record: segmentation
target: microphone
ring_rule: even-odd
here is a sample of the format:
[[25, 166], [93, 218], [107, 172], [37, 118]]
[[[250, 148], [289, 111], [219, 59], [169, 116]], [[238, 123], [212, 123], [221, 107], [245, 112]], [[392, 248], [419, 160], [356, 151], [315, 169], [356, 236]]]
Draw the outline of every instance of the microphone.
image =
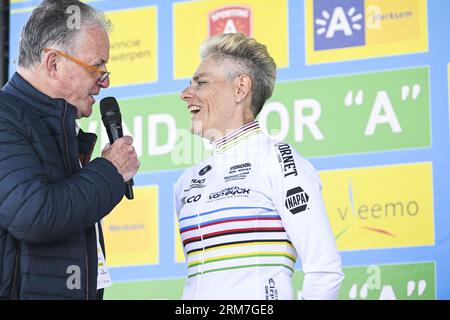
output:
[[[105, 97], [100, 102], [100, 109], [102, 117], [102, 121], [106, 129], [110, 143], [111, 145], [116, 140], [123, 136], [122, 121], [121, 115], [119, 107], [117, 100], [113, 97]], [[134, 183], [133, 179], [128, 180], [130, 181], [125, 182], [125, 196], [129, 199], [134, 199], [133, 188]]]

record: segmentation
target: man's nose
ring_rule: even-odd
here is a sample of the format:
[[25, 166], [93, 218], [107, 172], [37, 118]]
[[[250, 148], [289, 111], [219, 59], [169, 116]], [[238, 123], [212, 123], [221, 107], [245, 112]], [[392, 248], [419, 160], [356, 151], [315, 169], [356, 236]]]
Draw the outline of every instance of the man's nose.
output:
[[109, 77], [102, 82], [99, 80], [98, 79], [97, 83], [100, 87], [104, 89], [108, 88], [110, 84], [110, 80]]

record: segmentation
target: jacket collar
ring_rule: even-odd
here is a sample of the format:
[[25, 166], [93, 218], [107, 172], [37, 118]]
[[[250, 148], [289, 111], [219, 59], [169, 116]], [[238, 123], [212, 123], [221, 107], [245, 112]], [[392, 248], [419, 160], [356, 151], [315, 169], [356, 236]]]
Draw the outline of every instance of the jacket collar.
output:
[[62, 112], [67, 104], [70, 116], [75, 120], [77, 112], [76, 107], [68, 103], [63, 99], [50, 97], [34, 87], [19, 74], [16, 71], [13, 76], [3, 88], [3, 90], [21, 100], [32, 107], [37, 111], [46, 115], [56, 117], [61, 117]]
[[77, 134], [79, 159], [83, 167], [86, 164], [90, 161], [93, 151], [97, 138], [96, 134], [85, 132], [80, 128]]

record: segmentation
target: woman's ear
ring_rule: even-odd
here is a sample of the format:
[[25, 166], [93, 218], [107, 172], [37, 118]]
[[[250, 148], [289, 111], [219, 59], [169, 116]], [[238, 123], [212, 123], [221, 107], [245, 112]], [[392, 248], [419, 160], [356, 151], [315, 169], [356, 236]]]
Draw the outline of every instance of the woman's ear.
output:
[[252, 80], [250, 76], [243, 74], [244, 75], [239, 75], [235, 80], [236, 87], [235, 94], [235, 99], [236, 103], [240, 103], [246, 99], [247, 97], [251, 97], [252, 85]]

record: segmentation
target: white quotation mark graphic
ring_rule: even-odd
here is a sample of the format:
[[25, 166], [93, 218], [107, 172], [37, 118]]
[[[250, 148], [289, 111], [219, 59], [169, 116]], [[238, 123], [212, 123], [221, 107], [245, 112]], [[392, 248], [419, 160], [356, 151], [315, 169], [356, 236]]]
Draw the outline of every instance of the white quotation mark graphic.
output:
[[405, 101], [412, 93], [412, 99], [415, 100], [417, 99], [420, 93], [421, 89], [420, 85], [416, 84], [411, 87], [407, 85], [403, 85], [401, 91], [401, 97], [402, 101]]
[[368, 296], [368, 284], [366, 283], [365, 282], [359, 291], [359, 295], [358, 292], [358, 288], [357, 284], [353, 284], [350, 290], [349, 294], [349, 298], [353, 300], [358, 298], [362, 299], [366, 299]]
[[[345, 96], [344, 100], [344, 104], [347, 108], [355, 105], [358, 106], [362, 105], [364, 101], [364, 94], [363, 90], [356, 90], [354, 91], [348, 91]], [[401, 100], [406, 101], [410, 96], [413, 101], [417, 100], [421, 92], [421, 87], [418, 83], [411, 86], [407, 85], [403, 85], [401, 89]]]
[[[427, 286], [427, 284], [425, 280], [419, 280], [418, 283], [417, 290], [418, 296], [422, 296]], [[416, 282], [411, 280], [407, 282], [407, 295], [408, 297], [412, 295], [413, 295], [414, 292], [416, 288]]]
[[[408, 298], [411, 297], [414, 299], [415, 292], [418, 297], [423, 296], [427, 287], [427, 283], [425, 280], [421, 280], [417, 281], [409, 280], [407, 283], [406, 293]], [[358, 299], [367, 299], [369, 290], [371, 289], [366, 281], [358, 291], [358, 286], [355, 282], [352, 286], [349, 292], [349, 298], [353, 300]], [[381, 287], [376, 289], [381, 289], [378, 296], [377, 300], [397, 300], [396, 294], [394, 289], [392, 285], [386, 284]]]
[[354, 95], [353, 91], [348, 91], [344, 99], [344, 103], [346, 107], [349, 107], [353, 105], [361, 106], [364, 100], [364, 94], [362, 90], [358, 90], [355, 95]]
[[[394, 107], [393, 101], [392, 101], [388, 92], [384, 90], [380, 90], [376, 94], [375, 100], [374, 100], [369, 118], [364, 134], [367, 136], [374, 135], [376, 130], [379, 125], [389, 125], [392, 133], [401, 133], [402, 129]], [[348, 90], [344, 98], [344, 107], [361, 106], [364, 102], [364, 98], [365, 94], [363, 90], [359, 89], [360, 90]], [[407, 102], [418, 100], [421, 93], [421, 87], [418, 83], [413, 85], [402, 85], [401, 90], [401, 101], [406, 103], [408, 99], [412, 99]]]

